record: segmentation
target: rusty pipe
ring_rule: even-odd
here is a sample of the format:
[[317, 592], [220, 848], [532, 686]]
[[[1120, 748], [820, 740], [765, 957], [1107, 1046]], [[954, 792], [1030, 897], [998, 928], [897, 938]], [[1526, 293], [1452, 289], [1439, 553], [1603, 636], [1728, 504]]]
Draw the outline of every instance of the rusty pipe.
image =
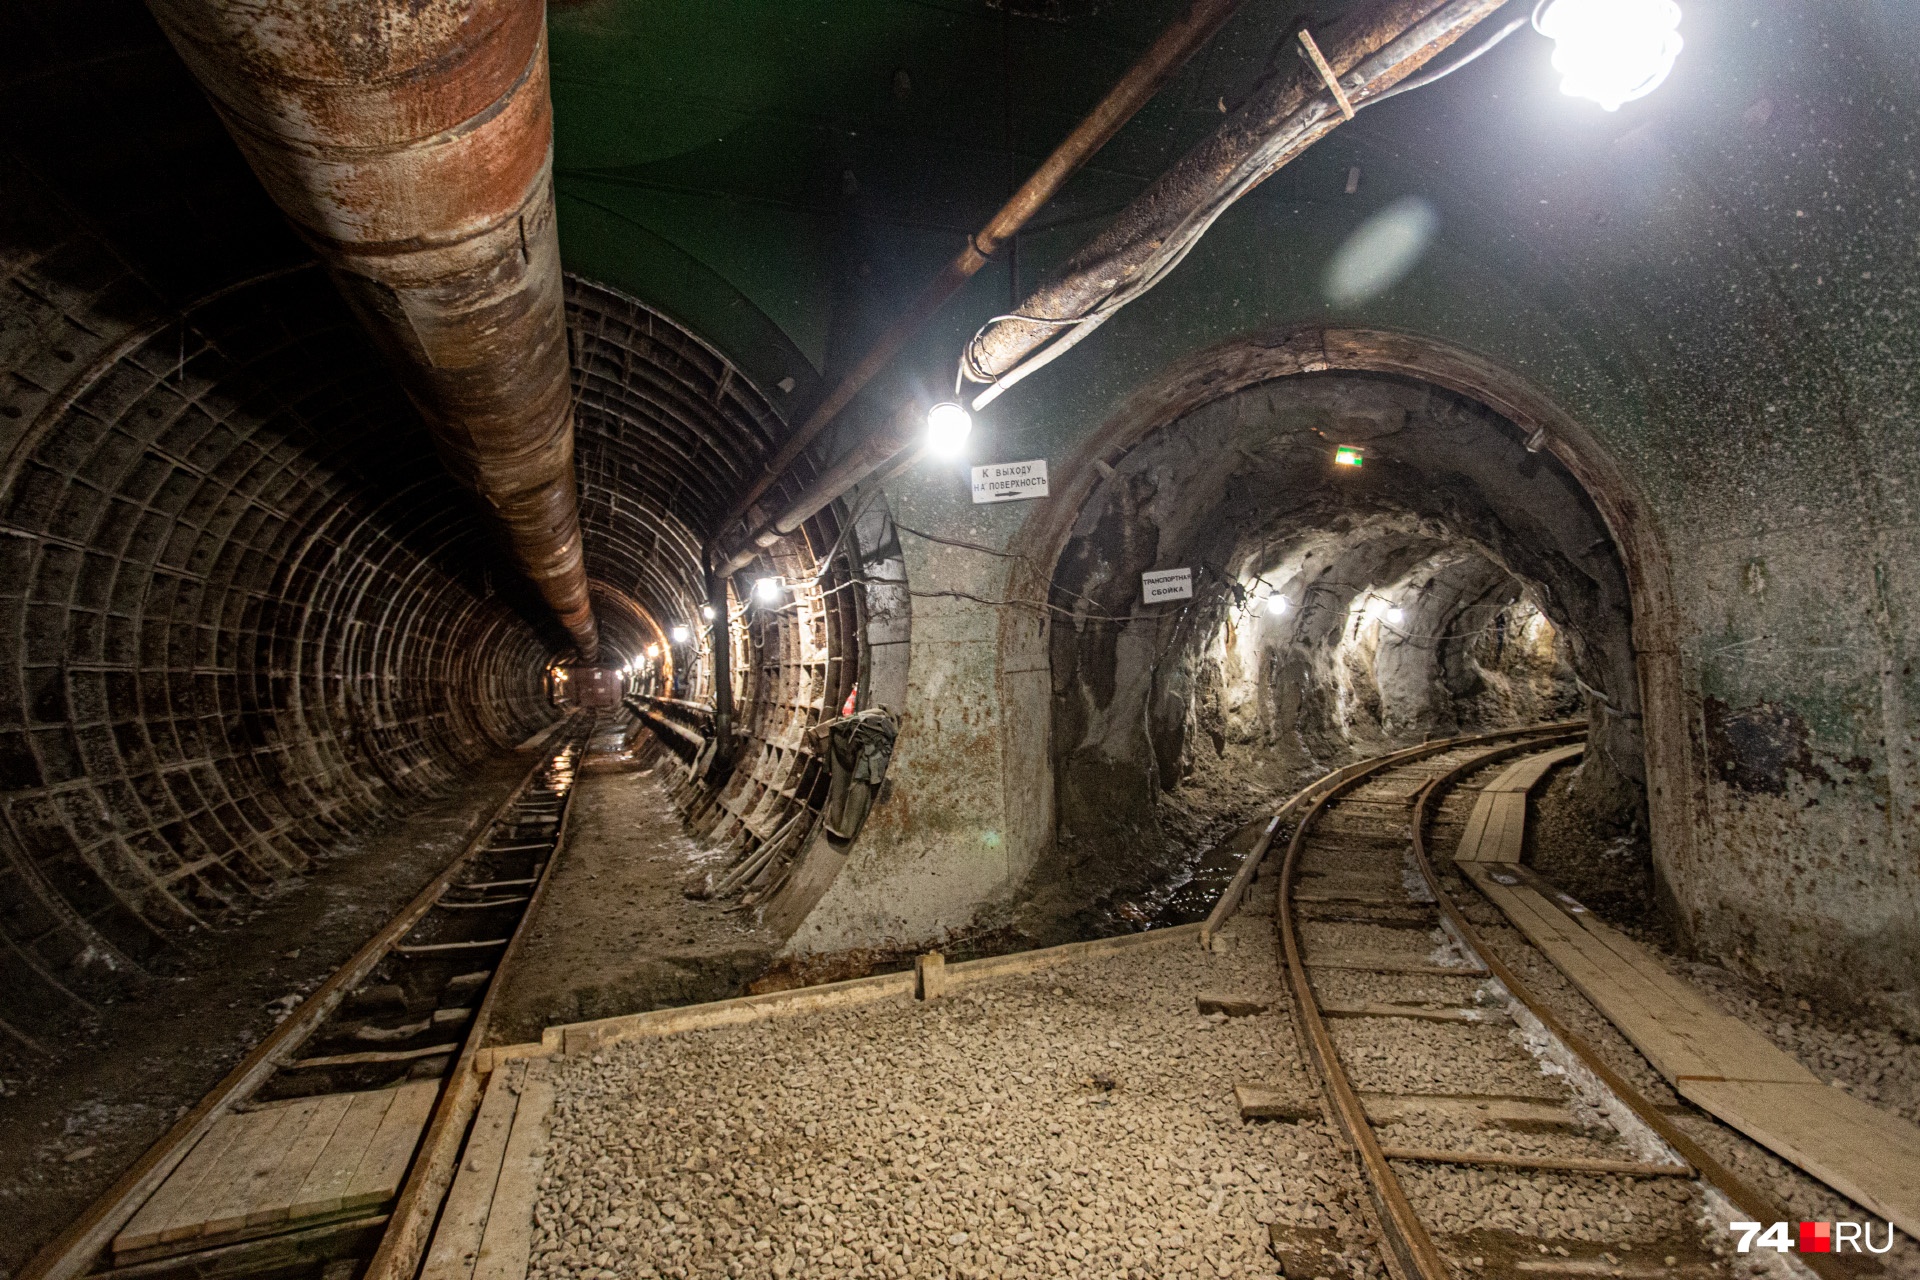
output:
[[585, 574], [574, 469], [570, 374], [552, 184], [552, 127], [544, 7], [526, 0], [370, 0], [348, 5], [314, 4], [307, 0], [149, 0], [151, 9], [273, 199], [326, 264], [343, 295], [396, 371], [452, 474], [481, 497], [503, 529], [511, 552], [589, 662], [597, 656], [598, 638]]
[[1191, 0], [1184, 15], [1171, 22], [1134, 64], [945, 268], [886, 330], [853, 370], [847, 373], [788, 440], [764, 465], [761, 473], [717, 525], [716, 539], [727, 537], [752, 506], [919, 329], [1008, 240], [1063, 187], [1067, 179], [1095, 153], [1218, 31], [1236, 10], [1241, 0]]
[[1171, 249], [1202, 233], [1219, 212], [1336, 127], [1344, 117], [1342, 94], [1354, 106], [1366, 106], [1422, 67], [1510, 0], [1382, 0], [1350, 11], [1321, 38], [1319, 48], [1343, 92], [1335, 96], [1312, 60], [1304, 57], [1257, 88], [1226, 120], [1122, 210], [1108, 227], [1069, 259], [1058, 276], [1031, 293], [1014, 315], [990, 322], [968, 343], [962, 367], [969, 380], [990, 385], [975, 401], [976, 409], [1018, 379], [1079, 340], [1168, 269]]

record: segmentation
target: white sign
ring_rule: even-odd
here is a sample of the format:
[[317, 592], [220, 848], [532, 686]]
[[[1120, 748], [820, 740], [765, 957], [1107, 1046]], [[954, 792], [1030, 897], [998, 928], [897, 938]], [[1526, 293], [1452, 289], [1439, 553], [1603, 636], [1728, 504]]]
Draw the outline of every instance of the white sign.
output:
[[1151, 604], [1175, 600], [1192, 599], [1194, 594], [1191, 568], [1182, 568], [1147, 572], [1142, 574], [1143, 598], [1144, 603]]
[[1049, 496], [1047, 461], [1041, 460], [993, 464], [972, 467], [972, 501], [976, 504], [991, 503], [1045, 497]]

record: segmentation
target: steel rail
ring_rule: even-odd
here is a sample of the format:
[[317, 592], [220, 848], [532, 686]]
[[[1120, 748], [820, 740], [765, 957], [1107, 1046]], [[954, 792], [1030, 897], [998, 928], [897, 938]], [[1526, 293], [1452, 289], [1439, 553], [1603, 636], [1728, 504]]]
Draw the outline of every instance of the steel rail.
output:
[[1316, 797], [1295, 828], [1285, 855], [1276, 900], [1276, 917], [1298, 1026], [1304, 1030], [1307, 1050], [1317, 1069], [1340, 1123], [1363, 1166], [1386, 1243], [1406, 1280], [1451, 1280], [1451, 1274], [1396, 1176], [1366, 1117], [1363, 1104], [1344, 1071], [1309, 979], [1292, 910], [1293, 888], [1307, 835], [1329, 805], [1359, 786], [1393, 769], [1470, 744], [1522, 736], [1521, 748], [1573, 734], [1569, 724], [1556, 724], [1432, 741], [1337, 770], [1321, 781], [1333, 783]]
[[[425, 917], [452, 885], [455, 875], [478, 855], [539, 774], [562, 748], [543, 749], [506, 797], [458, 855], [402, 909], [273, 1030], [74, 1221], [29, 1260], [15, 1280], [74, 1280], [81, 1277], [219, 1118], [232, 1111], [282, 1067], [289, 1053], [319, 1029], [341, 1004]], [[497, 978], [489, 987], [489, 997], [499, 986]]]
[[[1419, 871], [1449, 925], [1498, 982], [1597, 1077], [1640, 1120], [1694, 1168], [1702, 1180], [1726, 1196], [1739, 1211], [1758, 1221], [1786, 1221], [1792, 1218], [1786, 1207], [1767, 1194], [1747, 1184], [1671, 1121], [1669, 1117], [1603, 1060], [1593, 1046], [1569, 1027], [1492, 950], [1454, 902], [1434, 872], [1426, 846], [1424, 829], [1436, 796], [1468, 775], [1510, 753], [1487, 752], [1428, 782], [1415, 797], [1411, 827], [1413, 852]], [[1859, 1273], [1836, 1256], [1803, 1252], [1793, 1255], [1823, 1280], [1853, 1280]]]
[[548, 856], [528, 901], [494, 969], [493, 976], [473, 1018], [461, 1052], [452, 1065], [448, 1085], [429, 1122], [420, 1147], [392, 1209], [389, 1223], [360, 1280], [411, 1280], [420, 1267], [442, 1204], [450, 1189], [471, 1120], [478, 1107], [485, 1075], [476, 1062], [504, 984], [503, 977], [519, 954], [542, 904], [567, 838], [594, 720], [590, 720]]

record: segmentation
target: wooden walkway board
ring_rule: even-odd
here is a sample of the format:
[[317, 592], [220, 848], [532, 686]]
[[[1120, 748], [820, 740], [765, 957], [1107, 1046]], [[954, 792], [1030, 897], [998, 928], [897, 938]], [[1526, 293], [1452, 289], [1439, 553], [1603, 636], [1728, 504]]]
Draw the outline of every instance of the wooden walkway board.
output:
[[1576, 743], [1522, 758], [1498, 775], [1480, 794], [1453, 857], [1456, 863], [1481, 862], [1518, 862], [1522, 855], [1528, 795], [1551, 768], [1585, 751], [1584, 743]]
[[1495, 877], [1493, 866], [1462, 862], [1461, 869], [1687, 1099], [1911, 1235], [1920, 1234], [1920, 1128], [1824, 1084], [1754, 1028], [1719, 1009], [1691, 985], [1669, 973], [1647, 950], [1586, 912], [1575, 913], [1515, 875]]
[[292, 1229], [314, 1220], [393, 1200], [438, 1091], [438, 1081], [425, 1081], [386, 1090], [320, 1096], [246, 1113], [230, 1113], [219, 1118], [113, 1241], [116, 1260], [129, 1260], [129, 1255], [188, 1251], [211, 1247], [241, 1233], [257, 1234], [287, 1223]]
[[421, 1273], [421, 1280], [523, 1280], [529, 1263], [533, 1204], [544, 1159], [554, 1091], [546, 1076], [547, 1063], [510, 1060], [492, 1073]]

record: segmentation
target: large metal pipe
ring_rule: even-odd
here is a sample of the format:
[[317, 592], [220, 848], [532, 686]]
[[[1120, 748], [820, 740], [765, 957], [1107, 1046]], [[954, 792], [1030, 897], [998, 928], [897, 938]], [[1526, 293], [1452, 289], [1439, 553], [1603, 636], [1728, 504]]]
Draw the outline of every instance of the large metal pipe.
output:
[[528, 0], [369, 0], [341, 5], [299, 0], [148, 0], [167, 36], [199, 81], [267, 191], [328, 266], [343, 294], [393, 365], [452, 473], [481, 497], [502, 525], [511, 551], [589, 662], [597, 656], [598, 640], [584, 569], [574, 467], [569, 363], [551, 177], [552, 133], [544, 7]]

